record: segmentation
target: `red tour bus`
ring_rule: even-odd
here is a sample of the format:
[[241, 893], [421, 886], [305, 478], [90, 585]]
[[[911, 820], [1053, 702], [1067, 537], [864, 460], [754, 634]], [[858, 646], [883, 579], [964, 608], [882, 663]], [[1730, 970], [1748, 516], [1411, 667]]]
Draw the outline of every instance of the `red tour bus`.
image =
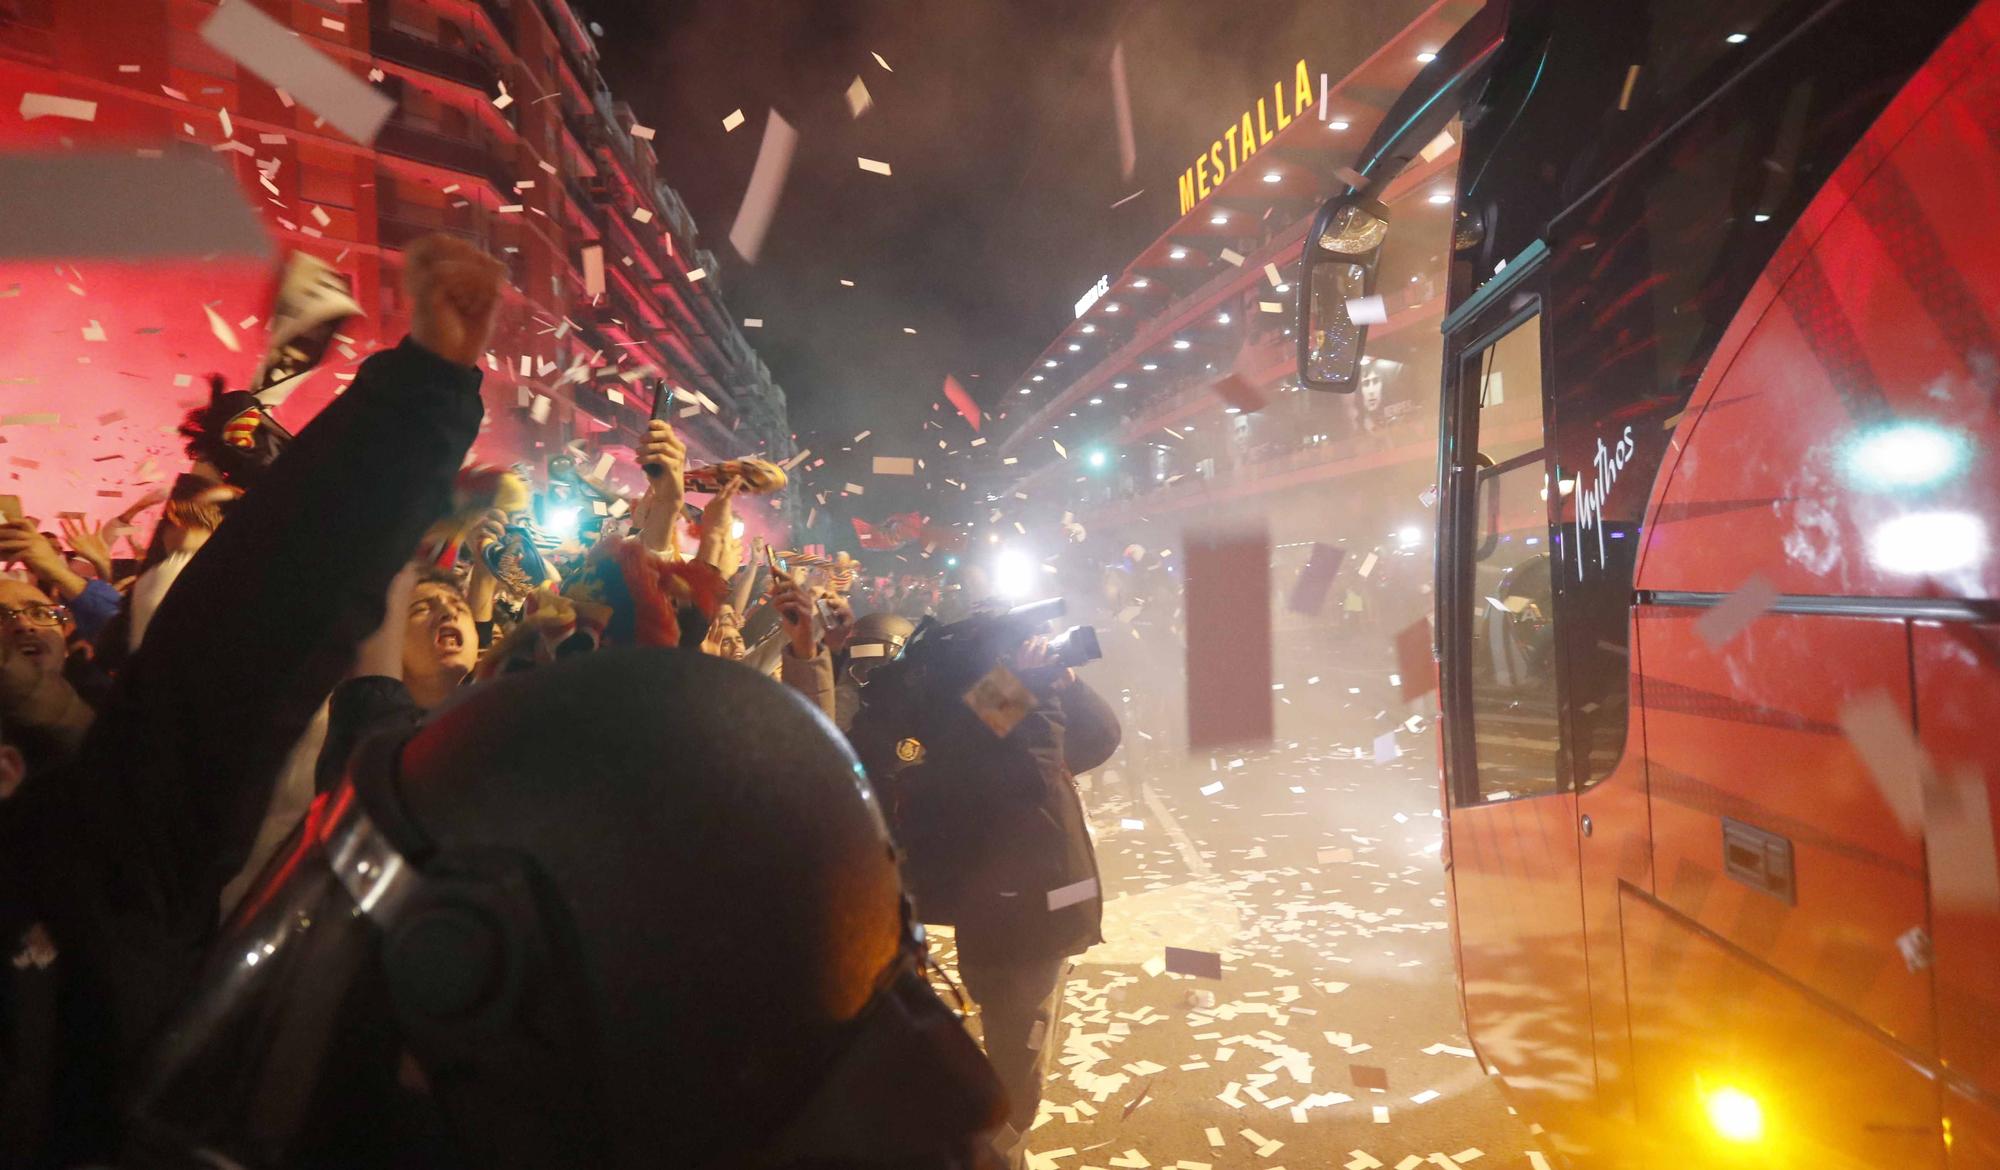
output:
[[2000, 798], [2000, 296], [2000, 0], [1491, 0], [1401, 97], [1307, 238], [1299, 361], [1306, 386], [1345, 391], [1357, 383], [1388, 214], [1374, 196], [1443, 131], [1462, 138], [1442, 379], [1435, 631], [1448, 872], [1465, 1020], [1482, 1060], [1576, 1166], [2000, 1167], [2000, 887], [1993, 816]]

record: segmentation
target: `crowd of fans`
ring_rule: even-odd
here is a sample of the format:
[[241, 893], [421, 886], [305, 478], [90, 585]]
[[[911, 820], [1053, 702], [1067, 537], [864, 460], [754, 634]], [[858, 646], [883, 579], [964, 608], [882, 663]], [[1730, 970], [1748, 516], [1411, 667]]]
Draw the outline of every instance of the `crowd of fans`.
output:
[[[623, 647], [665, 647], [740, 662], [794, 690], [844, 730], [854, 721], [867, 668], [893, 658], [941, 597], [935, 579], [860, 580], [854, 563], [742, 546], [732, 511], [744, 483], [731, 479], [697, 512], [683, 503], [685, 448], [668, 423], [653, 421], [636, 456], [650, 486], [641, 498], [594, 509], [582, 536], [554, 541], [534, 523], [544, 494], [580, 491], [573, 467], [538, 489], [516, 471], [462, 465], [481, 418], [478, 364], [497, 296], [497, 265], [468, 246], [437, 238], [413, 250], [408, 279], [417, 313], [410, 339], [368, 361], [350, 389], [295, 437], [221, 387], [183, 426], [191, 463], [166, 492], [99, 526], [66, 515], [54, 532], [38, 517], [58, 502], [0, 499], [0, 693], [0, 933], [11, 961], [0, 979], [0, 1166], [68, 1166], [132, 1155], [129, 1117], [171, 1023], [199, 1003], [218, 937], [269, 917], [299, 832], [330, 842], [339, 825], [342, 786], [373, 739], [410, 740], [433, 714], [486, 690], [525, 695], [515, 676], [569, 679], [542, 701], [561, 703], [575, 664]], [[840, 1011], [879, 1018], [885, 955], [908, 950], [891, 922], [885, 951], [848, 962], [866, 986]], [[966, 1127], [995, 1119], [984, 1071], [958, 1102], [932, 1111]], [[766, 696], [733, 715], [751, 728], [791, 726]], [[841, 947], [870, 936], [859, 911], [842, 920]], [[852, 756], [833, 750], [835, 784], [852, 785]], [[596, 738], [601, 728], [550, 725], [548, 734]], [[898, 1007], [921, 1034], [926, 1009]], [[753, 1087], [749, 1071], [717, 1092]], [[607, 498], [592, 482], [579, 498]]]

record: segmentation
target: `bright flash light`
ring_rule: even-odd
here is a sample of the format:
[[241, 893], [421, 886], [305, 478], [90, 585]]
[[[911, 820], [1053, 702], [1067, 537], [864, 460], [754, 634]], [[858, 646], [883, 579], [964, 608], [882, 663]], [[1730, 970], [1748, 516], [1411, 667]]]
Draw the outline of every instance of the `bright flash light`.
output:
[[1087, 457], [1087, 463], [1093, 468], [1103, 468], [1108, 461], [1108, 455], [1102, 450], [1092, 450]]
[[1000, 539], [999, 535], [996, 533], [989, 533], [988, 539], [990, 543], [998, 543]]
[[1930, 488], [1959, 475], [1969, 456], [1968, 444], [1962, 436], [1924, 421], [1902, 421], [1860, 432], [1851, 439], [1842, 454], [1843, 467], [1851, 484], [1864, 490], [1892, 491]]
[[1869, 560], [1885, 571], [1903, 574], [1945, 573], [1979, 564], [1986, 556], [1987, 533], [1984, 521], [1975, 514], [1957, 511], [1909, 513], [1889, 519], [1876, 526], [1868, 537]]
[[1022, 598], [1037, 587], [1037, 577], [1033, 560], [1017, 549], [1004, 549], [998, 555], [994, 565], [993, 581], [995, 589], [1001, 596], [1009, 598]]
[[954, 568], [958, 566], [958, 558], [954, 556], [948, 556], [946, 559], [946, 564], [948, 568]]
[[1421, 543], [1423, 534], [1419, 528], [1412, 526], [1400, 528], [1397, 534], [1397, 539], [1402, 548], [1412, 548]]
[[572, 507], [551, 509], [547, 514], [546, 521], [541, 527], [546, 534], [565, 542], [576, 538], [579, 532], [580, 509]]
[[741, 520], [733, 520], [731, 527], [731, 535], [733, 539], [741, 540], [745, 533], [745, 523]]
[[1719, 1135], [1730, 1141], [1747, 1143], [1760, 1140], [1764, 1132], [1764, 1121], [1761, 1106], [1755, 1098], [1742, 1090], [1732, 1087], [1723, 1087], [1707, 1093], [1704, 1102], [1705, 1111], [1710, 1124]]

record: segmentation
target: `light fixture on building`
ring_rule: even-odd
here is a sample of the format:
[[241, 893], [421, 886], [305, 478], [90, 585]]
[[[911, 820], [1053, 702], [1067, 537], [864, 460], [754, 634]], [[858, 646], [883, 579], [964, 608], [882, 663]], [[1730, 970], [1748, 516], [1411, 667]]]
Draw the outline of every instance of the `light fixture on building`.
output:
[[1133, 287], [1136, 289], [1143, 289], [1149, 287], [1150, 282], [1148, 278], [1141, 277], [1133, 280]]
[[1218, 313], [1217, 323], [1223, 325], [1227, 325], [1231, 323], [1231, 318], [1228, 312]]
[[1173, 347], [1177, 350], [1186, 350], [1191, 347], [1191, 343], [1185, 339], [1176, 339], [1173, 343]]
[[1282, 181], [1282, 174], [1277, 171], [1271, 171], [1264, 174], [1263, 181], [1274, 184]]
[[1212, 225], [1219, 226], [1227, 224], [1229, 218], [1227, 213], [1218, 211], [1211, 216], [1210, 221]]
[[1170, 259], [1176, 261], [1184, 259], [1187, 255], [1186, 248], [1176, 247], [1169, 252]]
[[1081, 345], [1077, 343], [1069, 343], [1067, 347], [1069, 352], [1079, 352], [1081, 348]]
[[1416, 59], [1419, 63], [1428, 64], [1436, 59], [1436, 53], [1427, 51], [1418, 54]]
[[1447, 192], [1434, 192], [1428, 198], [1428, 202], [1433, 205], [1440, 205], [1449, 204], [1452, 200], [1451, 194]]

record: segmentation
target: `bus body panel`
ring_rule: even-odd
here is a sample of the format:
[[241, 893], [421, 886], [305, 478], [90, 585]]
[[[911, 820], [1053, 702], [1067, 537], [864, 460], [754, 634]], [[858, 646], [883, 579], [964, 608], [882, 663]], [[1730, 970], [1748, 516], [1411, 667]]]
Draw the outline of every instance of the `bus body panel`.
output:
[[[1940, 1170], [1946, 1163], [1937, 1125], [1938, 1085], [1922, 1069], [1881, 1045], [1869, 1029], [1828, 1010], [1822, 1002], [1672, 911], [1628, 888], [1624, 900], [1639, 1119], [1652, 1150], [1626, 1163], [1662, 1170], [1783, 1167], [1789, 1170]], [[1756, 1141], [1723, 1140], [1709, 1123], [1710, 1104], [1724, 1094], [1741, 1094], [1759, 1104], [1762, 1133]]]
[[[1928, 1053], [1933, 1041], [1929, 972], [1904, 962], [1897, 940], [1926, 923], [1924, 853], [1916, 828], [1899, 825], [1894, 809], [1921, 803], [1916, 776], [1895, 778], [1900, 791], [1885, 794], [1842, 729], [1841, 712], [1849, 702], [1874, 696], [1907, 725], [1911, 708], [1907, 630], [1899, 619], [1772, 613], [1758, 618], [1720, 650], [1710, 648], [1695, 629], [1703, 609], [1642, 607], [1637, 624], [1646, 669], [1640, 685], [1646, 728], [1658, 901], [1908, 1047]], [[1737, 850], [1775, 845], [1776, 856], [1733, 856], [1724, 836], [1727, 821]], [[1784, 889], [1754, 886], [1754, 878], [1784, 867], [1790, 854]]]
[[1558, 1129], [1557, 1119], [1589, 1109], [1594, 1097], [1593, 1049], [1579, 895], [1575, 803], [1570, 795], [1455, 808], [1451, 814], [1457, 939], [1468, 1032], [1484, 1060], [1507, 1070], [1508, 1084], [1525, 1109]]
[[[1675, 454], [1654, 485], [1635, 583], [1642, 596], [1730, 593], [1757, 576], [1787, 596], [1866, 599], [1882, 617], [1766, 612], [1716, 648], [1693, 631], [1705, 608], [1639, 606], [1634, 657], [1653, 819], [1656, 901], [1628, 888], [1625, 951], [1640, 1120], [1665, 1124], [1693, 1101], [1695, 1073], [1736, 1063], [1763, 1068], [1767, 1108], [1820, 1136], [1813, 1155], [1832, 1165], [1933, 1165], [1930, 1147], [1899, 1149], [1897, 1134], [1933, 1136], [1953, 1167], [2000, 1165], [2000, 893], [1994, 860], [2000, 755], [1990, 728], [2000, 711], [2000, 637], [1991, 623], [1917, 621], [1921, 602], [1948, 599], [1977, 614], [2000, 584], [1993, 539], [2000, 522], [2000, 262], [2000, 4], [1987, 0], [1930, 59], [1805, 211], [1725, 335], [1674, 434]], [[1885, 704], [1922, 745], [1944, 794], [1918, 774], [1870, 775], [1844, 722], [1869, 704]], [[1793, 853], [1796, 906], [1725, 874], [1724, 817], [1786, 839]], [[1853, 1100], [1869, 1124], [1858, 1132], [1820, 1114], [1822, 1100]], [[1928, 1096], [1939, 1115], [1913, 1122], [1906, 1114]]]
[[[1948, 1077], [1965, 1082], [1969, 1099], [1958, 1111], [1961, 1117], [1977, 1111], [1975, 1100], [1983, 1094], [1986, 1131], [2000, 1136], [2000, 1131], [2000, 1008], [2000, 871], [1996, 871], [1995, 839], [2000, 835], [2000, 737], [1994, 734], [1995, 713], [2000, 713], [2000, 624], [1920, 622], [1912, 630], [1918, 737], [1948, 796], [1926, 802], [1924, 813], [1930, 872], [1939, 1059]], [[1999, 1154], [1988, 1165], [2000, 1165]]]
[[[1590, 830], [1580, 843], [1582, 898], [1598, 1095], [1597, 1108], [1613, 1137], [1634, 1120], [1631, 1037], [1627, 1022], [1627, 982], [1622, 937], [1622, 900], [1627, 889], [1649, 894], [1654, 890], [1651, 816], [1641, 702], [1634, 702], [1625, 754], [1607, 780], [1577, 795], [1578, 818], [1589, 818]], [[1643, 649], [1636, 634], [1628, 635], [1634, 679], [1643, 677]]]

